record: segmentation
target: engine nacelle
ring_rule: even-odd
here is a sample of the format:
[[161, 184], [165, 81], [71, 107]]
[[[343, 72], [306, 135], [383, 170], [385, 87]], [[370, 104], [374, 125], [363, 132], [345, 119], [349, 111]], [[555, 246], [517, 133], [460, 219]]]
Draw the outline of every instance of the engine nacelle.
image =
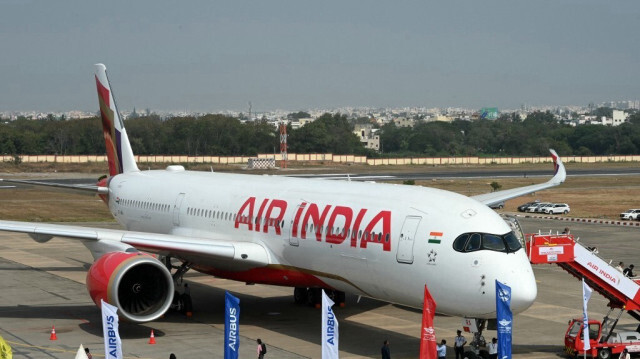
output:
[[174, 293], [174, 283], [171, 274], [164, 264], [149, 255], [138, 252], [133, 253], [117, 252], [111, 252], [101, 257], [92, 265], [87, 274], [86, 285], [90, 295], [96, 305], [101, 307], [101, 299], [118, 308], [118, 313], [121, 318], [133, 322], [148, 322], [156, 319], [165, 313], [170, 307]]

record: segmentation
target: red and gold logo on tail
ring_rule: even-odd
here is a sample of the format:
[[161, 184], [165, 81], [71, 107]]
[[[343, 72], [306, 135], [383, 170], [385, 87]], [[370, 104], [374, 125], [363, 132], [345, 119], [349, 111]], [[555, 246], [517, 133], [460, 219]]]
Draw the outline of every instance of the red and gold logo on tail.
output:
[[115, 113], [110, 107], [110, 92], [108, 88], [104, 87], [96, 76], [96, 80], [103, 131], [103, 135], [105, 140], [106, 151], [108, 159], [109, 171], [110, 175], [113, 176], [122, 173], [122, 157], [120, 143], [120, 133], [115, 126]]

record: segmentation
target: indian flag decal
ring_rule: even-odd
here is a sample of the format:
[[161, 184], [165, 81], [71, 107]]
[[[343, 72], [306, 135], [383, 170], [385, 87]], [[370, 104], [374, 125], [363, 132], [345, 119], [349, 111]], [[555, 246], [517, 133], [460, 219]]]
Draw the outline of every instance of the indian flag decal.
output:
[[428, 243], [440, 244], [441, 243], [441, 239], [443, 235], [443, 232], [430, 232], [429, 236]]

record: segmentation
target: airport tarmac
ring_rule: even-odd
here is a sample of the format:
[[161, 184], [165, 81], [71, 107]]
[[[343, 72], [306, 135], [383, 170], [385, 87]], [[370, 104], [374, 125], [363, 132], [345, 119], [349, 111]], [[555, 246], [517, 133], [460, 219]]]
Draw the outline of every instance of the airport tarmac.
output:
[[[103, 357], [102, 330], [99, 310], [90, 299], [84, 284], [86, 271], [92, 262], [92, 256], [79, 241], [56, 238], [45, 244], [38, 244], [25, 235], [0, 232], [0, 335], [11, 344], [15, 358], [73, 358], [80, 343], [90, 348], [95, 358]], [[166, 358], [173, 352], [180, 358], [223, 358], [224, 304], [224, 291], [228, 290], [241, 299], [240, 330], [241, 339], [240, 358], [256, 358], [256, 338], [261, 338], [268, 346], [267, 358], [320, 358], [320, 310], [309, 307], [294, 305], [292, 297], [292, 288], [244, 284], [189, 272], [184, 279], [190, 284], [194, 305], [194, 314], [192, 319], [172, 312], [156, 322], [141, 324], [121, 323], [120, 331], [125, 358]], [[513, 353], [516, 358], [550, 358], [562, 356], [564, 334], [569, 319], [581, 316], [582, 295], [581, 282], [554, 265], [534, 265], [538, 286], [538, 298], [532, 307], [514, 318]], [[347, 296], [347, 307], [334, 310], [340, 325], [340, 358], [378, 358], [383, 340], [389, 339], [393, 358], [418, 358], [421, 312], [366, 298], [357, 303], [356, 296]], [[521, 223], [526, 233], [560, 231], [566, 226], [588, 246], [596, 246], [604, 259], [638, 264], [640, 228], [634, 228], [522, 218]], [[461, 328], [462, 319], [457, 317], [436, 316], [435, 321], [436, 336], [448, 341], [448, 358], [454, 357], [451, 345], [457, 329]], [[600, 319], [607, 313], [606, 299], [595, 293], [589, 303], [589, 317]], [[638, 323], [625, 313], [620, 324], [628, 330], [635, 330]], [[58, 341], [49, 340], [51, 328], [55, 324]], [[151, 328], [155, 333], [157, 344], [148, 344]], [[489, 341], [495, 335], [495, 331], [485, 331], [484, 337]]]

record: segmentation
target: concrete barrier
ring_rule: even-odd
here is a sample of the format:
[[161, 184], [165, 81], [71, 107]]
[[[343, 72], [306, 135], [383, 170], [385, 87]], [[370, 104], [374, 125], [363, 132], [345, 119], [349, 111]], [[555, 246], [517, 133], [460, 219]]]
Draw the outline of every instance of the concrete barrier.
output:
[[[288, 160], [293, 161], [310, 162], [327, 161], [338, 163], [349, 163], [366, 164], [374, 166], [385, 165], [456, 165], [525, 164], [552, 163], [551, 156], [537, 157], [429, 157], [407, 158], [378, 158], [372, 159], [365, 156], [351, 155], [334, 155], [330, 153], [318, 153], [304, 154], [288, 153]], [[136, 160], [141, 163], [190, 163], [235, 164], [246, 163], [250, 157], [246, 156], [196, 156], [174, 155], [136, 155]], [[19, 155], [23, 163], [72, 163], [107, 162], [107, 155]], [[562, 157], [563, 162], [570, 163], [635, 162], [640, 162], [640, 155], [613, 155], [609, 156], [570, 156]], [[282, 156], [279, 152], [275, 154], [259, 154], [255, 157], [263, 159], [269, 158], [278, 161], [282, 160]], [[14, 155], [0, 155], [2, 162], [14, 162]]]

